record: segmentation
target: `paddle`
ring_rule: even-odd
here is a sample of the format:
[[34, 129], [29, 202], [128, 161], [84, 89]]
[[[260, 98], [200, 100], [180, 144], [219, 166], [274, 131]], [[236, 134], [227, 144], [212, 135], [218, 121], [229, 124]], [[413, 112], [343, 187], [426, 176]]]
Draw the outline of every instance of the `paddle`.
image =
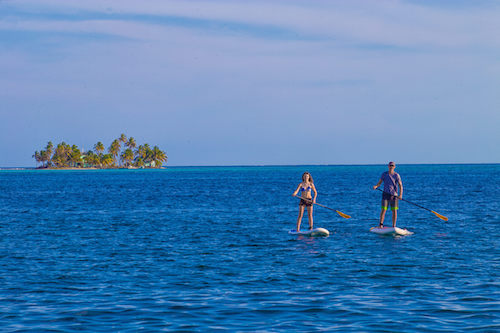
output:
[[[437, 216], [439, 218], [445, 221], [448, 221], [448, 218], [434, 211], [427, 208], [421, 206], [405, 199], [400, 198], [402, 200], [418, 207], [431, 212]], [[392, 194], [386, 192], [379, 188], [376, 189], [384, 193], [386, 193], [393, 196]]]
[[[342, 212], [329, 207], [323, 205], [318, 203], [314, 203], [313, 201], [313, 204], [315, 204], [319, 206], [323, 207], [336, 212], [342, 217], [348, 219], [352, 217]], [[307, 198], [305, 198], [295, 195], [295, 197], [306, 201], [312, 202], [312, 200]]]

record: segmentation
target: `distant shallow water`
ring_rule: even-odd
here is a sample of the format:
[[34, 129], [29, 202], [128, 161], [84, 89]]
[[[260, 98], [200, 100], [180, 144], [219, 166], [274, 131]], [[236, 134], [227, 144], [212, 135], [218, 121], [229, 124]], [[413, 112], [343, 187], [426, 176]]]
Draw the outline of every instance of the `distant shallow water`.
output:
[[[385, 168], [377, 166], [216, 167], [178, 167], [161, 170], [128, 170], [44, 172], [29, 170], [0, 171], [0, 328], [4, 331], [135, 331], [139, 330], [206, 331], [450, 331], [500, 331], [500, 199], [500, 165], [406, 165], [397, 167], [405, 185], [405, 198], [449, 217], [448, 224], [426, 211], [402, 202], [397, 226], [413, 231], [414, 235], [399, 238], [375, 235], [368, 230], [378, 222], [380, 194], [371, 189]], [[331, 233], [327, 239], [288, 235], [295, 225], [299, 201], [290, 196], [306, 170], [312, 173], [319, 192], [318, 202], [351, 215], [352, 219], [347, 220], [326, 209], [315, 207], [315, 227], [326, 227]]]

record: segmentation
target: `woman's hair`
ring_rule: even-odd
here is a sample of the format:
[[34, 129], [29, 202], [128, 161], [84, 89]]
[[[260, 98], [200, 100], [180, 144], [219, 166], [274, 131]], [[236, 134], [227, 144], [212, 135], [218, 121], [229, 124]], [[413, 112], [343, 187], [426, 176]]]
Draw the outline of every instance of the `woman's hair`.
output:
[[308, 175], [309, 175], [309, 181], [310, 183], [314, 183], [313, 179], [310, 173], [308, 172], [304, 172], [302, 176], [302, 181], [305, 181], [305, 176]]

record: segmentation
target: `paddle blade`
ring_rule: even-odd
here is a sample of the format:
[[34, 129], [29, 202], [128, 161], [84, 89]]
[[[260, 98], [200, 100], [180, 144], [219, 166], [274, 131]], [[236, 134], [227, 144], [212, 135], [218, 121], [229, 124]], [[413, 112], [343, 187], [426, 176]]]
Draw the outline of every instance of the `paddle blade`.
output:
[[342, 217], [348, 219], [352, 217], [348, 215], [337, 210], [335, 211]]
[[448, 218], [434, 211], [430, 211], [437, 216], [439, 218], [445, 221], [448, 221]]

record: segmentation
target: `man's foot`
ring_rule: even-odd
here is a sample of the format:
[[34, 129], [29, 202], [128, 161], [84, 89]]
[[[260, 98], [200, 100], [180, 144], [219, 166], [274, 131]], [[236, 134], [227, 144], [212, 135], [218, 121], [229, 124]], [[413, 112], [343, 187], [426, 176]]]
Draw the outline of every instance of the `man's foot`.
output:
[[383, 224], [379, 224], [379, 228], [383, 228]]

